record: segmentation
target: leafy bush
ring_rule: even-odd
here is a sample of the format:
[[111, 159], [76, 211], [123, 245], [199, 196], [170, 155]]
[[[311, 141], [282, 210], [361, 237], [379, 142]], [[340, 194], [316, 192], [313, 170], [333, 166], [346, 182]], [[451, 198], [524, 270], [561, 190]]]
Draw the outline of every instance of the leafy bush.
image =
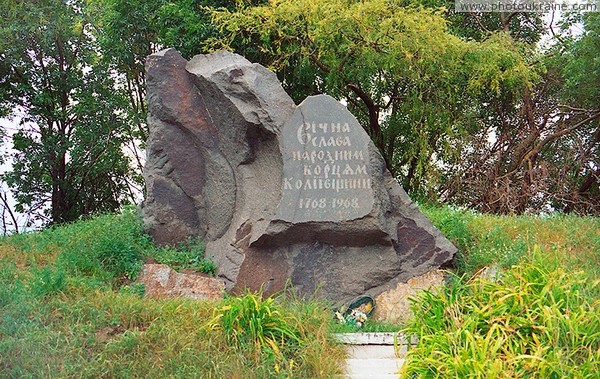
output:
[[403, 371], [406, 378], [445, 378], [449, 377], [476, 378], [593, 378], [600, 372], [600, 280], [591, 280], [584, 272], [569, 272], [559, 267], [558, 262], [536, 252], [530, 262], [524, 262], [507, 271], [498, 283], [480, 278], [469, 281], [457, 279], [452, 286], [438, 293], [424, 292], [413, 302], [414, 320], [403, 332], [419, 336], [419, 343], [417, 347], [409, 351]]

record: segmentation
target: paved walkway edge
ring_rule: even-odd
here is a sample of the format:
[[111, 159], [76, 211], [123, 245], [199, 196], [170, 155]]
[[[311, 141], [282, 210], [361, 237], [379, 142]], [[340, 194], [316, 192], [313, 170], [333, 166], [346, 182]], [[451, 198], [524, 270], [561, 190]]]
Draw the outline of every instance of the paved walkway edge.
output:
[[339, 333], [334, 335], [336, 339], [345, 346], [348, 356], [345, 363], [344, 376], [345, 379], [385, 379], [398, 378], [399, 372], [405, 361], [404, 359], [410, 346], [416, 345], [418, 341], [415, 336], [410, 337], [400, 333], [386, 332], [388, 333]]
[[341, 343], [348, 345], [417, 345], [418, 340], [415, 336], [409, 337], [402, 333], [382, 332], [377, 332], [373, 333], [340, 333], [334, 334], [335, 338]]

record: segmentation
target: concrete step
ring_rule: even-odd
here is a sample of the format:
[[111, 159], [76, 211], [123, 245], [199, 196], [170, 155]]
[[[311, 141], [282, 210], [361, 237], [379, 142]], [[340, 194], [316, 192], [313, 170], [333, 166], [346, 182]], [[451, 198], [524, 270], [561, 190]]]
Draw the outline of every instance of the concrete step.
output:
[[367, 359], [350, 359], [352, 358], [346, 360], [345, 377], [347, 379], [365, 379], [369, 378], [386, 379], [398, 379], [399, 375], [398, 373], [404, 363], [404, 359], [379, 359], [375, 358]]
[[345, 378], [350, 379], [362, 379], [373, 378], [384, 379], [399, 378], [399, 372], [405, 360], [403, 358], [406, 354], [409, 344], [417, 344], [415, 339], [393, 333], [346, 333], [336, 335], [336, 338], [345, 345], [348, 355], [345, 368]]
[[415, 345], [418, 341], [414, 336], [411, 338], [401, 333], [383, 332], [374, 332], [370, 333], [338, 333], [334, 335], [337, 340], [343, 344], [352, 345], [409, 345], [407, 344]]
[[355, 359], [395, 359], [397, 358], [394, 346], [388, 345], [346, 345], [345, 347], [348, 354], [348, 358]]

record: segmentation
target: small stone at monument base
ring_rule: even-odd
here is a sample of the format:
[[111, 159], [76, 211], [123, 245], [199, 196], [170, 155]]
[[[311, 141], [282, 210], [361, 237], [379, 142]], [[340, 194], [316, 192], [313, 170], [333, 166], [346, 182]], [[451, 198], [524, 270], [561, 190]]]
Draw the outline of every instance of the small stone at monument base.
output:
[[440, 288], [444, 283], [446, 275], [442, 270], [433, 270], [422, 275], [410, 279], [405, 283], [400, 283], [393, 289], [383, 292], [375, 298], [376, 306], [372, 319], [397, 324], [405, 324], [413, 315], [410, 306], [409, 298], [414, 297], [421, 291], [426, 290], [433, 291], [437, 288]]
[[222, 299], [225, 289], [223, 280], [211, 277], [198, 273], [180, 273], [163, 264], [150, 263], [144, 265], [139, 281], [145, 287], [145, 296], [150, 297], [182, 297], [197, 300], [203, 300]]

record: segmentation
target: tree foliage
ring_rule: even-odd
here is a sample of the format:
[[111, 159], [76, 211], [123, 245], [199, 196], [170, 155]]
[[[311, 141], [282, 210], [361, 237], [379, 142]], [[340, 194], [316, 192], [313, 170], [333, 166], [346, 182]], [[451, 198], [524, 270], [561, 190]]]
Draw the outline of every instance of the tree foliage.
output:
[[116, 209], [127, 194], [128, 160], [121, 151], [122, 138], [124, 99], [115, 94], [113, 79], [101, 61], [90, 31], [90, 22], [82, 1], [41, 0], [37, 1], [13, 1], [3, 0], [1, 8], [3, 23], [0, 30], [0, 54], [2, 61], [0, 76], [0, 105], [11, 114], [20, 116], [20, 128], [13, 136], [13, 169], [4, 178], [16, 193], [17, 210], [22, 211], [27, 209], [52, 222], [57, 223], [71, 221], [82, 215]]
[[101, 59], [116, 75], [116, 89], [129, 100], [128, 113], [127, 146], [137, 165], [137, 182], [142, 183], [143, 155], [142, 150], [148, 135], [146, 101], [145, 70], [144, 65], [147, 56], [165, 47], [175, 47], [186, 59], [203, 52], [203, 41], [216, 33], [216, 29], [210, 22], [206, 7], [222, 7], [231, 6], [232, 1], [222, 0], [211, 1], [189, 0], [88, 0], [87, 7], [94, 14], [93, 34], [97, 41], [102, 55]]
[[[381, 152], [389, 168], [412, 195], [497, 213], [519, 213], [549, 209], [600, 214], [600, 69], [597, 56], [600, 45], [600, 18], [597, 13], [567, 17], [563, 30], [553, 30], [550, 48], [536, 45], [545, 30], [540, 15], [525, 13], [455, 13], [452, 0], [29, 0], [0, 0], [0, 117], [16, 117], [20, 122], [17, 132], [1, 131], [14, 142], [13, 170], [3, 177], [16, 196], [19, 211], [30, 210], [54, 222], [65, 222], [90, 213], [115, 209], [142, 187], [143, 146], [147, 136], [144, 63], [147, 55], [167, 47], [175, 47], [187, 58], [219, 48], [231, 49], [274, 70], [293, 99], [298, 103], [310, 94], [327, 93], [347, 103]], [[572, 22], [585, 26], [582, 35], [570, 36], [567, 31]], [[17, 223], [9, 213], [3, 224]], [[5, 207], [10, 205], [7, 197], [0, 197]]]
[[442, 7], [446, 10], [446, 18], [449, 22], [449, 28], [451, 33], [462, 38], [477, 41], [482, 41], [488, 38], [491, 33], [503, 31], [510, 34], [515, 41], [529, 45], [533, 45], [539, 41], [546, 28], [543, 22], [542, 15], [538, 13], [528, 12], [524, 13], [514, 12], [485, 12], [481, 13], [473, 12], [454, 12], [455, 0], [420, 0], [419, 3], [430, 8], [438, 8]]
[[260, 60], [278, 72], [285, 86], [297, 101], [312, 93], [325, 92], [347, 101], [349, 107], [358, 117], [383, 155], [390, 170], [401, 177], [407, 190], [427, 192], [439, 181], [439, 164], [452, 157], [462, 156], [463, 138], [475, 126], [468, 117], [476, 108], [472, 103], [473, 97], [486, 92], [511, 95], [527, 88], [535, 77], [518, 52], [512, 49], [513, 43], [507, 33], [495, 33], [482, 42], [466, 41], [451, 34], [443, 12], [416, 5], [407, 6], [401, 1], [361, 1], [339, 0], [299, 1], [283, 0], [270, 2], [266, 5], [239, 9], [235, 12], [221, 11], [214, 14], [214, 21], [220, 25], [225, 37], [213, 42], [217, 47], [258, 45]]
[[145, 70], [144, 65], [146, 57], [158, 50], [158, 25], [155, 10], [161, 1], [101, 0], [92, 0], [87, 3], [87, 8], [94, 18], [94, 22], [90, 26], [90, 30], [96, 41], [101, 52], [100, 61], [114, 73], [115, 91], [128, 100], [128, 105], [124, 114], [127, 120], [124, 124], [126, 128], [124, 135], [128, 149], [136, 165], [136, 182], [141, 186], [143, 182], [142, 173], [144, 161], [142, 149], [148, 136], [148, 130], [146, 121], [147, 113], [146, 105]]
[[586, 32], [577, 38], [558, 37], [556, 44], [543, 54], [533, 55], [532, 64], [540, 74], [540, 80], [517, 97], [487, 96], [479, 98], [478, 132], [471, 135], [468, 142], [472, 147], [464, 157], [448, 168], [447, 179], [440, 191], [445, 200], [464, 204], [487, 212], [502, 213], [521, 213], [532, 210], [552, 210], [596, 214], [600, 214], [600, 123], [599, 68], [597, 60], [597, 52], [600, 45], [597, 14], [592, 13], [584, 17]]
[[347, 102], [382, 153], [389, 168], [413, 195], [464, 205], [487, 212], [516, 213], [553, 209], [597, 214], [600, 210], [598, 159], [598, 71], [595, 56], [599, 44], [596, 13], [584, 16], [586, 33], [580, 37], [566, 40], [564, 33], [554, 33], [554, 47], [545, 50], [536, 45], [543, 32], [542, 19], [536, 14], [504, 13], [483, 14], [450, 12], [439, 6], [451, 7], [450, 3], [442, 0], [402, 1], [364, 1], [342, 0], [299, 1], [281, 0], [258, 6], [242, 6], [235, 11], [216, 11], [212, 18], [224, 34], [212, 43], [213, 48], [232, 48], [274, 69], [296, 101], [314, 93], [327, 92]]

